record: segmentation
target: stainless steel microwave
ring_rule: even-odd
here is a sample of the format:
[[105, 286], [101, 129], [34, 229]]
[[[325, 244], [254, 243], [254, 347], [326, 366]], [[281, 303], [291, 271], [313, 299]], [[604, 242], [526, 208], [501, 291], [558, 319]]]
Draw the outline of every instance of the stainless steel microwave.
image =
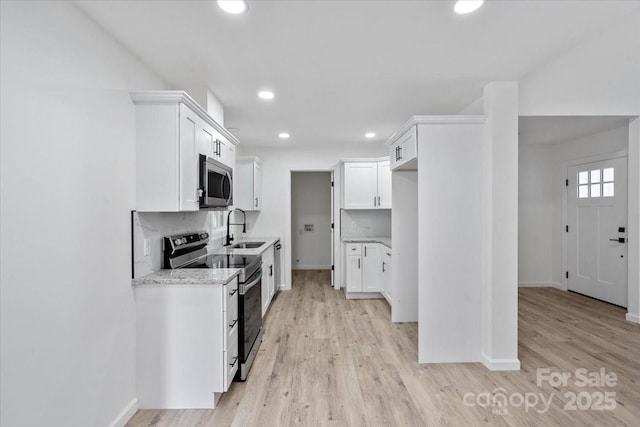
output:
[[200, 208], [205, 209], [209, 208], [226, 207], [233, 204], [233, 173], [232, 168], [217, 161], [211, 158], [201, 154], [199, 158], [200, 182]]

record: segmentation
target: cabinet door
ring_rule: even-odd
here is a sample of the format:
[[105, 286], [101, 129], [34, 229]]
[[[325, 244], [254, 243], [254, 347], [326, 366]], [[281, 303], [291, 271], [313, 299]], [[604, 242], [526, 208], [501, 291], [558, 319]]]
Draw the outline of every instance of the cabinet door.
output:
[[414, 126], [399, 138], [390, 148], [390, 162], [391, 170], [401, 169], [414, 170], [416, 169], [415, 161], [417, 160], [417, 128]]
[[391, 180], [392, 178], [390, 166], [390, 161], [381, 161], [383, 162], [378, 162], [377, 167], [378, 193], [378, 208], [382, 208], [391, 209], [392, 205], [392, 201], [391, 199], [392, 195], [391, 186], [392, 188]]
[[195, 211], [199, 210], [199, 201], [198, 188], [199, 182], [197, 174], [198, 172], [198, 156], [199, 126], [200, 120], [196, 114], [183, 104], [180, 107], [180, 170], [179, 174], [180, 188], [180, 210], [185, 211]]
[[262, 201], [261, 197], [262, 191], [262, 181], [261, 166], [258, 162], [253, 162], [253, 210], [260, 210], [262, 205]]
[[391, 304], [392, 287], [391, 278], [391, 250], [383, 245], [381, 248], [382, 252], [381, 259], [381, 267], [382, 273], [380, 279], [380, 286], [381, 292], [386, 299]]
[[219, 148], [218, 150], [220, 155], [219, 158], [220, 162], [224, 164], [233, 168], [235, 165], [235, 148], [233, 144], [224, 140], [219, 140]]
[[362, 263], [361, 256], [357, 255], [358, 256], [346, 256], [347, 264], [346, 276], [347, 286], [347, 292], [362, 292]]
[[362, 286], [362, 292], [380, 292], [380, 287], [379, 283], [380, 281], [381, 269], [379, 244], [375, 243], [365, 243], [363, 246], [363, 263]]
[[269, 273], [269, 269], [267, 264], [263, 263], [262, 266], [261, 290], [262, 300], [262, 317], [264, 317], [266, 313], [269, 303], [269, 291], [268, 287]]
[[344, 209], [374, 209], [377, 205], [377, 188], [378, 184], [377, 179], [377, 162], [371, 163], [345, 163], [344, 168], [345, 173], [344, 178], [344, 187], [345, 191], [344, 200]]

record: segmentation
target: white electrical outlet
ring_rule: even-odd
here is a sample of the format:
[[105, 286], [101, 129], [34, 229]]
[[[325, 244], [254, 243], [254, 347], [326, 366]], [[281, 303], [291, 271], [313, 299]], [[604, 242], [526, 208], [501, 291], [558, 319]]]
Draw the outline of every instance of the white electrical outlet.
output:
[[148, 239], [144, 239], [144, 256], [150, 256], [151, 251], [150, 250], [150, 243]]

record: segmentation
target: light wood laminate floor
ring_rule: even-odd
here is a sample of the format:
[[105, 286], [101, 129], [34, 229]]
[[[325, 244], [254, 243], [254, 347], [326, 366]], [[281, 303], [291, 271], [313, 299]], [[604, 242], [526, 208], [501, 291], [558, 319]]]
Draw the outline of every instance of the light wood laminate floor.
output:
[[[295, 271], [293, 290], [280, 293], [267, 314], [265, 338], [247, 381], [233, 384], [214, 410], [140, 410], [127, 425], [132, 427], [191, 426], [464, 426], [485, 425], [534, 426], [539, 425], [586, 426], [640, 426], [640, 326], [624, 321], [625, 310], [578, 295], [548, 288], [519, 289], [519, 357], [523, 368], [518, 372], [490, 372], [481, 363], [422, 365], [417, 364], [417, 323], [391, 324], [389, 307], [384, 300], [346, 300], [343, 293], [330, 288], [328, 271]], [[602, 368], [617, 375], [617, 383], [614, 387], [578, 386], [574, 373], [579, 367], [595, 373]], [[566, 385], [552, 386], [547, 382], [537, 386], [537, 368], [551, 368], [551, 372], [572, 374]], [[596, 403], [604, 392], [614, 393], [615, 410], [579, 410]], [[495, 391], [512, 399], [505, 407], [476, 405]], [[571, 392], [580, 397], [575, 410], [564, 410], [566, 404], [571, 405]], [[538, 397], [537, 406], [526, 410], [519, 396], [532, 402]], [[552, 403], [545, 412], [540, 395]]]

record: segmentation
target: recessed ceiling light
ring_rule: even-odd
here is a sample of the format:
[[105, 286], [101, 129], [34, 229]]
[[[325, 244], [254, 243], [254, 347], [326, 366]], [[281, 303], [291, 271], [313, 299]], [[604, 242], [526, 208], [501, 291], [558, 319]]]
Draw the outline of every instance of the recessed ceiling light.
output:
[[290, 134], [285, 132], [281, 132], [280, 134], [279, 132], [279, 137], [282, 139], [288, 139], [290, 136]]
[[220, 8], [224, 11], [231, 14], [239, 14], [243, 13], [247, 10], [248, 6], [245, 0], [218, 0], [217, 3]]
[[373, 132], [367, 132], [366, 134], [365, 132], [365, 137], [368, 138], [373, 138], [377, 135]]
[[258, 96], [262, 99], [266, 100], [270, 100], [274, 98], [274, 96], [275, 96], [273, 92], [267, 90], [263, 90], [258, 93]]
[[459, 14], [466, 14], [474, 11], [481, 7], [485, 0], [458, 0], [455, 4], [454, 11]]

